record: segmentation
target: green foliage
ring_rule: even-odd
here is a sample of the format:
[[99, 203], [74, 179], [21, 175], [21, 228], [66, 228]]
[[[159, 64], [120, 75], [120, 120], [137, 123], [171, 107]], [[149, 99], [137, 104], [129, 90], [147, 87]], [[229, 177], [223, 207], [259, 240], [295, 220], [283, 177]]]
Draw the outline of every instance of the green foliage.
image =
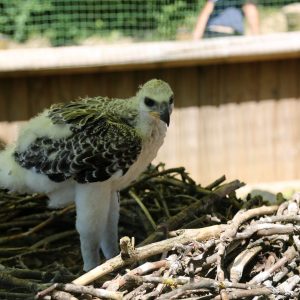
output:
[[184, 17], [186, 13], [185, 7], [186, 9], [186, 3], [183, 1], [175, 1], [174, 3], [166, 5], [162, 7], [161, 12], [155, 13], [155, 17], [157, 26], [157, 35], [160, 37], [166, 37], [164, 38], [171, 39], [175, 36], [177, 28], [184, 18]]
[[258, 1], [259, 5], [263, 6], [276, 7], [281, 7], [288, 4], [292, 3], [296, 3], [300, 1], [297, 0], [260, 0]]
[[12, 37], [15, 41], [24, 41], [28, 35], [28, 30], [27, 26], [30, 21], [33, 15], [43, 14], [50, 9], [50, 3], [45, 1], [44, 2], [29, 0], [0, 0], [0, 8], [1, 12], [0, 19], [0, 32]]
[[[93, 36], [97, 36], [103, 39], [110, 39], [113, 37], [130, 37], [136, 40], [150, 40], [175, 39], [178, 29], [184, 27], [190, 29], [201, 7], [206, 0], [150, 0], [146, 1], [140, 0], [0, 0], [0, 33], [5, 35], [18, 42], [24, 42], [32, 37], [40, 36], [49, 40], [53, 46], [76, 44], [89, 37]], [[265, 0], [260, 0], [259, 4], [268, 5], [281, 5], [297, 1], [296, 0]]]
[[75, 44], [91, 36], [98, 36], [102, 38], [109, 38], [112, 33], [115, 36], [129, 36], [135, 39], [175, 39], [177, 27], [184, 22], [186, 15], [192, 13], [197, 14], [198, 10], [198, 0], [187, 0], [173, 1], [167, 0], [163, 1], [155, 0], [148, 1], [136, 0], [119, 1], [115, 0], [105, 0], [101, 1], [97, 0], [0, 0], [0, 33], [4, 34], [18, 42], [24, 42], [34, 36], [42, 36], [48, 38], [54, 46], [62, 45]]

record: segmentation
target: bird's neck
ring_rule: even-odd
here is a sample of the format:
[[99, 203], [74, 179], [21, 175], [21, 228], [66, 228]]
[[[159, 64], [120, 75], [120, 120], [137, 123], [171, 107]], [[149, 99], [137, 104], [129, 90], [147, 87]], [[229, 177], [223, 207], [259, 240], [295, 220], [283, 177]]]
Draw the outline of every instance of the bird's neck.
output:
[[122, 119], [130, 126], [135, 128], [139, 135], [144, 141], [151, 137], [154, 129], [161, 125], [159, 120], [151, 117], [149, 113], [139, 109], [139, 103], [137, 98], [133, 97], [128, 99], [122, 100], [122, 110], [119, 109], [114, 112]]
[[153, 138], [153, 134], [154, 136], [158, 131], [165, 130], [166, 125], [161, 121], [157, 118], [153, 117], [147, 112], [143, 111], [139, 111], [138, 115], [137, 115], [135, 128], [144, 141], [148, 140]]

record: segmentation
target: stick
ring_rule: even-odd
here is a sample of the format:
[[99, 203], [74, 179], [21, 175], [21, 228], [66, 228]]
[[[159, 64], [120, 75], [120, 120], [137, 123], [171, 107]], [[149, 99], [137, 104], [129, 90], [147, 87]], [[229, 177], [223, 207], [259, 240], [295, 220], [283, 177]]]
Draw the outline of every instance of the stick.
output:
[[224, 175], [221, 176], [221, 177], [216, 180], [205, 187], [204, 189], [208, 190], [212, 190], [214, 188], [218, 186], [226, 180], [226, 176]]
[[[175, 244], [183, 244], [187, 243], [192, 240], [203, 241], [215, 238], [219, 238], [221, 234], [230, 227], [232, 229], [232, 225], [216, 225], [204, 228], [184, 230], [180, 230], [180, 236], [174, 237], [169, 239], [144, 246], [136, 248], [135, 256], [132, 257], [127, 260], [123, 260], [120, 255], [117, 256], [107, 261], [103, 264], [97, 267], [73, 281], [74, 284], [86, 285], [102, 276], [107, 274], [126, 265], [131, 264], [136, 261], [145, 259], [154, 255], [169, 251], [173, 248]], [[240, 220], [246, 220], [258, 214], [262, 215], [275, 213], [278, 206], [273, 206], [269, 207], [263, 206], [264, 207], [257, 208], [244, 212], [245, 216], [239, 215]]]
[[127, 260], [123, 260], [120, 255], [117, 256], [109, 260], [85, 274], [76, 279], [72, 282], [73, 284], [84, 285], [88, 284], [101, 277], [124, 266], [131, 264], [137, 261], [142, 260], [155, 255], [160, 254], [166, 251], [170, 251], [174, 246], [176, 244], [184, 244], [189, 242], [194, 239], [194, 240], [201, 241], [216, 238], [219, 236], [224, 228], [224, 225], [215, 225], [208, 227], [199, 229], [191, 234], [186, 234], [176, 237], [165, 240], [141, 247], [136, 248], [136, 254], [132, 257]]
[[241, 181], [236, 180], [234, 181], [223, 185], [218, 188], [211, 193], [203, 197], [200, 201], [193, 203], [186, 208], [181, 211], [173, 217], [169, 218], [167, 222], [158, 226], [156, 231], [154, 232], [146, 239], [139, 246], [143, 246], [150, 243], [155, 241], [161, 236], [161, 232], [163, 228], [167, 228], [169, 230], [174, 230], [180, 224], [184, 223], [185, 220], [190, 218], [190, 216], [198, 213], [199, 212], [207, 209], [207, 206], [212, 205], [213, 202], [224, 197], [244, 185]]
[[295, 257], [299, 256], [299, 253], [295, 250], [294, 246], [290, 246], [285, 252], [283, 255], [284, 256], [280, 259], [273, 265], [268, 269], [260, 273], [254, 277], [249, 281], [249, 284], [258, 284], [264, 281], [268, 278], [278, 269], [282, 267], [287, 263], [294, 259]]
[[125, 276], [130, 275], [142, 275], [145, 273], [159, 269], [163, 267], [165, 267], [163, 268], [169, 267], [169, 262], [166, 260], [159, 260], [161, 261], [151, 262], [147, 262], [144, 264], [128, 272], [124, 275], [116, 278], [103, 285], [103, 287], [108, 289], [109, 291], [111, 287], [115, 287], [117, 285], [118, 289], [126, 283]]
[[80, 286], [72, 284], [57, 284], [56, 288], [63, 291], [78, 294], [87, 294], [91, 295], [95, 297], [117, 300], [121, 300], [123, 295], [121, 292], [118, 292], [108, 291], [104, 289], [100, 289], [94, 288], [91, 286], [85, 287], [87, 286]]
[[[262, 288], [258, 288], [249, 290], [235, 290], [229, 293], [228, 294], [228, 299], [240, 299], [245, 297], [249, 297], [259, 295], [257, 296], [266, 295], [272, 295], [273, 293], [274, 292], [270, 289], [266, 287], [260, 287]], [[216, 297], [212, 299], [216, 300], [224, 300], [220, 297], [222, 296], [216, 296]]]
[[74, 208], [74, 205], [69, 205], [71, 206], [66, 207], [61, 210], [57, 212], [55, 211], [52, 213], [51, 214], [49, 218], [41, 223], [30, 229], [26, 232], [21, 233], [5, 237], [1, 237], [0, 240], [0, 245], [18, 239], [29, 236], [30, 235], [39, 231], [53, 222], [56, 218], [61, 216]]

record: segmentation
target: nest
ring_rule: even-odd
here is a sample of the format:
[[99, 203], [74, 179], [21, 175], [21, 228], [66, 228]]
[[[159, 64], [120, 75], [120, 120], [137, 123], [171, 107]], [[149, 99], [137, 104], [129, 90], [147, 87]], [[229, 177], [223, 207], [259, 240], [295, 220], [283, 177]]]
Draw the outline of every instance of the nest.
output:
[[244, 184], [237, 180], [226, 184], [224, 175], [206, 187], [198, 186], [189, 176], [183, 168], [165, 169], [163, 165], [152, 166], [133, 184], [121, 193], [120, 240], [121, 255], [104, 262], [94, 270], [82, 275], [82, 265], [78, 235], [74, 229], [75, 217], [75, 209], [73, 205], [55, 211], [47, 209], [47, 198], [42, 195], [34, 195], [26, 196], [9, 194], [4, 191], [0, 194], [0, 299], [144, 299], [288, 299], [298, 299], [300, 291], [299, 260], [300, 241], [298, 237], [300, 216], [298, 195], [288, 202], [278, 194], [278, 205], [266, 206], [261, 196], [249, 197], [245, 200], [237, 199], [235, 191]]

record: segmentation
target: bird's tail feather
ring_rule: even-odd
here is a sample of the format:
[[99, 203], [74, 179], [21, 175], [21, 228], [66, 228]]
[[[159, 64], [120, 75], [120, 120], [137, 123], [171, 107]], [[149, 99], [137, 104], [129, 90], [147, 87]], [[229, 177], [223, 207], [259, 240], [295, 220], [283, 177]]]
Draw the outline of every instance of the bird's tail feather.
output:
[[[50, 194], [51, 192], [50, 198], [54, 199], [52, 203], [54, 207], [55, 206], [63, 206], [73, 200], [74, 196], [72, 193], [73, 189], [71, 184], [66, 184], [64, 181], [61, 186], [55, 182], [51, 181], [46, 175], [40, 174], [32, 170], [26, 169], [20, 166], [15, 159], [13, 154], [14, 152], [14, 145], [6, 146], [6, 150], [0, 151], [0, 188], [20, 193], [43, 193]], [[66, 199], [60, 200], [62, 196], [66, 196]]]

